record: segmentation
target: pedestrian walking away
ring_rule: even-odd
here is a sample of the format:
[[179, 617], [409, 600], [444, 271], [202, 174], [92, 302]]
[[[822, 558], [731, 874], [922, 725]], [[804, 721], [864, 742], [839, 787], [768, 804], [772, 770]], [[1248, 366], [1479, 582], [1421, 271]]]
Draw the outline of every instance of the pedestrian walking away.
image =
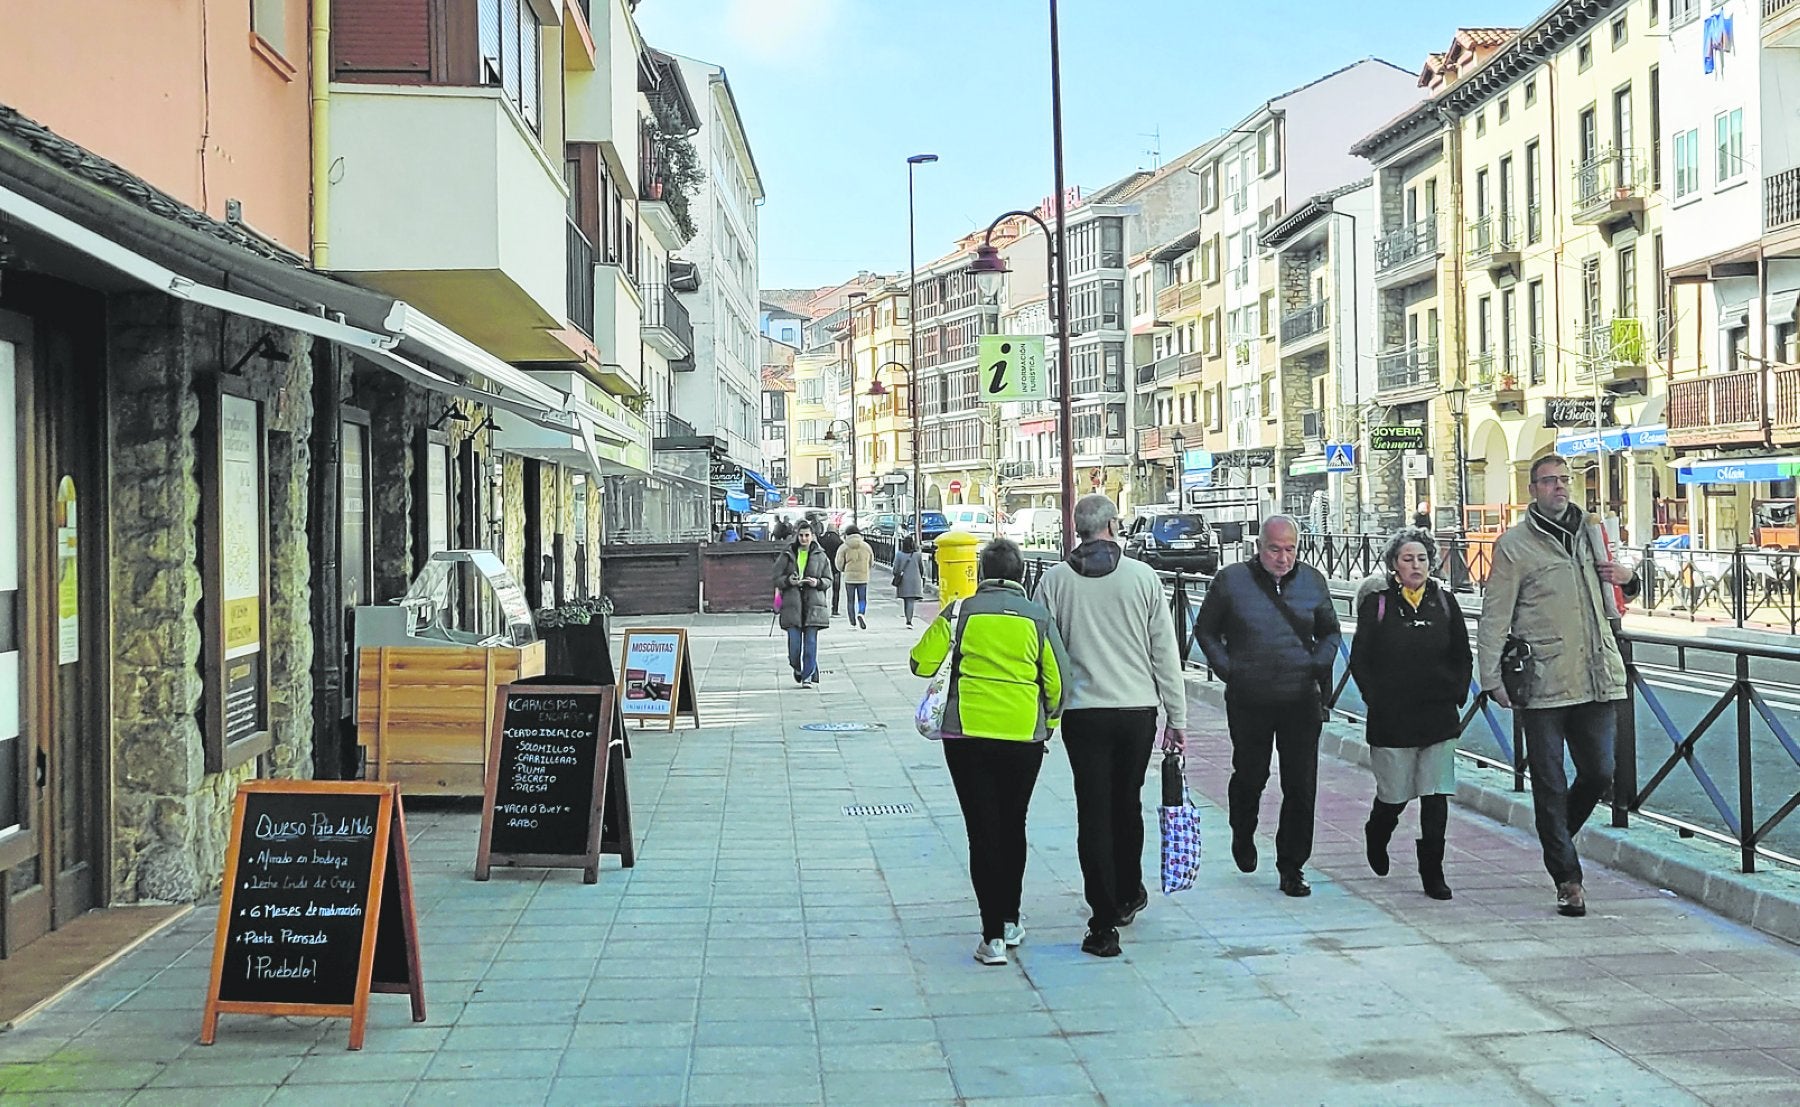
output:
[[[835, 524], [829, 524], [817, 538], [817, 543], [834, 566], [837, 566], [837, 556], [843, 545], [843, 540]], [[842, 585], [841, 575], [833, 578], [831, 586], [831, 614], [835, 616], [840, 614]]]
[[781, 594], [779, 622], [787, 634], [789, 664], [797, 684], [809, 688], [818, 683], [817, 650], [818, 632], [830, 625], [831, 617], [828, 598], [836, 574], [830, 560], [817, 542], [810, 522], [802, 521], [796, 528], [796, 537], [775, 561], [774, 584]]
[[1062, 712], [1064, 650], [1048, 611], [1027, 598], [1022, 583], [1025, 563], [1016, 544], [1004, 539], [991, 542], [980, 552], [978, 591], [935, 618], [909, 656], [914, 675], [932, 676], [946, 663], [952, 667], [944, 708], [943, 741], [945, 758], [962, 810], [968, 837], [970, 874], [980, 912], [982, 932], [974, 959], [986, 965], [1006, 965], [1008, 949], [1023, 941], [1020, 905], [1027, 852], [1026, 825], [1028, 807], [1049, 738]]
[[1389, 539], [1383, 557], [1389, 576], [1385, 585], [1359, 591], [1356, 629], [1349, 664], [1367, 708], [1366, 735], [1375, 782], [1375, 797], [1364, 830], [1367, 860], [1373, 872], [1384, 877], [1390, 871], [1389, 842], [1408, 803], [1420, 800], [1420, 835], [1415, 845], [1421, 883], [1427, 896], [1443, 901], [1453, 897], [1443, 872], [1449, 797], [1455, 792], [1455, 750], [1461, 722], [1460, 709], [1468, 698], [1472, 677], [1472, 655], [1467, 624], [1453, 593], [1429, 575], [1439, 553], [1433, 535], [1417, 527], [1403, 527]]
[[925, 596], [921, 556], [912, 537], [906, 536], [900, 540], [893, 564], [893, 583], [897, 597], [901, 600], [907, 627], [913, 626], [917, 602]]
[[1227, 721], [1234, 753], [1228, 795], [1234, 861], [1243, 873], [1254, 872], [1259, 864], [1254, 838], [1261, 798], [1268, 780], [1272, 752], [1279, 760], [1282, 799], [1276, 836], [1276, 864], [1281, 892], [1296, 898], [1311, 894], [1303, 872], [1313, 847], [1319, 737], [1330, 694], [1333, 667], [1342, 635], [1327, 580], [1318, 570], [1297, 560], [1299, 524], [1287, 515], [1273, 515], [1259, 526], [1255, 559], [1222, 568], [1209, 587], [1196, 620], [1195, 634], [1214, 673], [1225, 682]]
[[[867, 630], [867, 593], [874, 560], [873, 552], [855, 524], [845, 529], [843, 541], [833, 560], [843, 582], [848, 604], [847, 610], [852, 626]], [[834, 602], [833, 614], [838, 612]]]
[[[1532, 501], [1523, 519], [1495, 541], [1477, 637], [1481, 688], [1503, 707], [1517, 709], [1524, 729], [1536, 824], [1547, 871], [1557, 886], [1557, 912], [1570, 918], [1586, 915], [1583, 872], [1573, 838], [1613, 785], [1616, 703], [1630, 695], [1615, 631], [1612, 587], [1633, 599], [1641, 588], [1633, 572], [1610, 561], [1597, 522], [1569, 500], [1570, 470], [1561, 456], [1547, 455], [1534, 461], [1530, 473]], [[1568, 783], [1565, 751], [1577, 770], [1573, 784]], [[1503, 676], [1503, 667], [1514, 673], [1511, 689]]]
[[1053, 617], [1068, 654], [1064, 741], [1072, 770], [1077, 812], [1078, 852], [1090, 916], [1082, 950], [1100, 957], [1120, 954], [1119, 927], [1129, 925], [1149, 901], [1143, 875], [1144, 828], [1142, 790], [1161, 711], [1163, 748], [1178, 751], [1184, 747], [1187, 710], [1185, 683], [1173, 623], [1158, 576], [1140, 561], [1125, 559], [1118, 539], [1118, 508], [1107, 496], [1095, 494], [1077, 500], [1073, 514], [1079, 543], [1066, 560], [1045, 571], [1036, 595]]

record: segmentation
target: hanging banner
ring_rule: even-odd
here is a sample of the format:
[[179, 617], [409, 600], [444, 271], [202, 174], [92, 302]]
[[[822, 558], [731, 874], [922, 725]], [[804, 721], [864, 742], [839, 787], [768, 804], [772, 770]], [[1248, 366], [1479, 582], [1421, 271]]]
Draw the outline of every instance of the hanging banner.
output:
[[978, 379], [981, 399], [989, 403], [1033, 399], [1048, 399], [1050, 395], [1050, 379], [1045, 363], [1045, 339], [1041, 336], [1017, 335], [984, 335], [979, 337]]
[[80, 658], [80, 592], [78, 576], [77, 494], [73, 478], [66, 475], [61, 478], [55, 502], [57, 569], [58, 665], [77, 663]]

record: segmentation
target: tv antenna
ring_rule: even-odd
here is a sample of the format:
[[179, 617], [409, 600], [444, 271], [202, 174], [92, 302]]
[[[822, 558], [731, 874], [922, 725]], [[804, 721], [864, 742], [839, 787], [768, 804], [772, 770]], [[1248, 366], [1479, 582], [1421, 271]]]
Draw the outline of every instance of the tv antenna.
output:
[[1142, 152], [1150, 158], [1150, 171], [1160, 170], [1161, 152], [1160, 125], [1151, 132], [1144, 132], [1139, 135], [1150, 140], [1151, 145]]

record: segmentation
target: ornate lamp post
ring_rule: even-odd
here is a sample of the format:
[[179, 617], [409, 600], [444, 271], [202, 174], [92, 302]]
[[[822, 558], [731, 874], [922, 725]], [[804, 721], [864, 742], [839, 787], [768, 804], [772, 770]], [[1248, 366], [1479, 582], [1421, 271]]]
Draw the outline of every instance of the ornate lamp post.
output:
[[[915, 362], [917, 357], [916, 250], [916, 230], [914, 177], [917, 166], [939, 161], [937, 154], [923, 153], [907, 157], [908, 172], [909, 280], [909, 362]], [[912, 472], [911, 500], [914, 544], [915, 550], [922, 548], [920, 498], [922, 489], [920, 445], [921, 432], [916, 382], [908, 366], [908, 401], [911, 436]]]
[[1172, 468], [1175, 476], [1176, 507], [1184, 506], [1185, 494], [1184, 484], [1185, 468], [1185, 438], [1178, 429], [1171, 435], [1171, 444], [1173, 452]]

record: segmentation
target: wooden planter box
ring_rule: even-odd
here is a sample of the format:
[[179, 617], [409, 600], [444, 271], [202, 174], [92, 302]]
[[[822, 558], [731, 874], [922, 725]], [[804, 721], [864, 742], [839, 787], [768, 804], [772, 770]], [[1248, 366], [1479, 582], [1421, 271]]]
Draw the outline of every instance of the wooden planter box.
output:
[[482, 796], [490, 725], [496, 686], [545, 673], [545, 645], [540, 640], [525, 647], [387, 647], [363, 649], [359, 660], [357, 706], [358, 742], [367, 747], [365, 779], [398, 783], [404, 793], [418, 795]]

